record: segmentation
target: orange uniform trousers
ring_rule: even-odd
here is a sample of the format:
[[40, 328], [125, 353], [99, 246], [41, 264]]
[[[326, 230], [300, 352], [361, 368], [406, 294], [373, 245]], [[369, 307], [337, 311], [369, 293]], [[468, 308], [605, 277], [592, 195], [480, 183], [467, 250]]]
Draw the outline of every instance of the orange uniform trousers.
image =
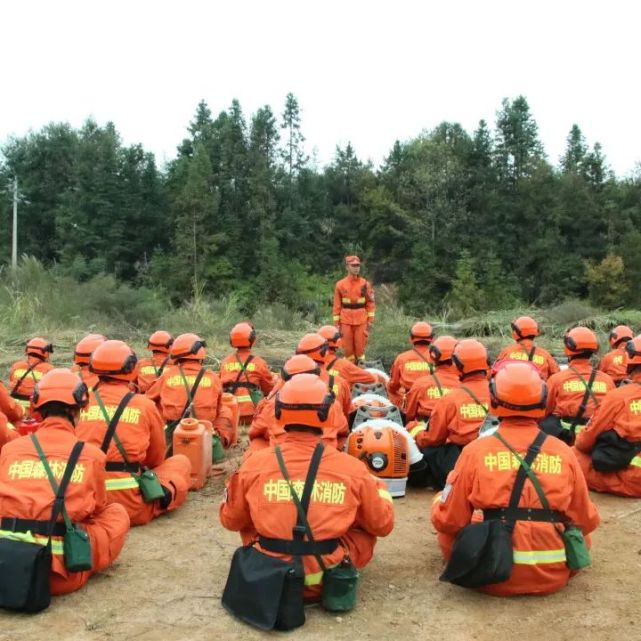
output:
[[341, 323], [340, 328], [342, 339], [342, 347], [346, 358], [351, 360], [364, 358], [368, 341], [369, 331], [369, 327], [368, 323], [357, 325], [353, 325]]

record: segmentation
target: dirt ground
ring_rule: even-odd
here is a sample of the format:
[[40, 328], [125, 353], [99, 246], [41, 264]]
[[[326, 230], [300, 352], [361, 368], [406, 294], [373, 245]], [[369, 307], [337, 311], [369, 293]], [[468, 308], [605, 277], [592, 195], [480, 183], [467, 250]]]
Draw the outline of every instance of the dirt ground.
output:
[[[362, 573], [358, 606], [353, 612], [340, 617], [325, 612], [318, 606], [307, 608], [307, 625], [289, 635], [302, 640], [345, 639], [349, 640], [414, 638], [418, 640], [477, 641], [524, 639], [603, 641], [639, 641], [637, 590], [641, 564], [641, 502], [594, 494], [603, 521], [593, 538], [594, 566], [574, 579], [566, 589], [552, 596], [500, 599], [438, 582], [442, 564], [428, 512], [434, 492], [411, 489], [406, 497], [395, 500], [396, 526], [389, 538], [379, 540], [374, 560]], [[268, 636], [233, 619], [221, 608], [220, 599], [233, 550], [240, 544], [237, 534], [225, 531], [218, 522], [217, 511], [223, 488], [222, 478], [212, 478], [203, 490], [191, 493], [185, 507], [148, 525], [133, 529], [118, 562], [108, 571], [94, 577], [80, 592], [54, 599], [49, 610], [34, 616], [0, 613], [0, 641], [33, 640], [186, 641], [262, 639]]]

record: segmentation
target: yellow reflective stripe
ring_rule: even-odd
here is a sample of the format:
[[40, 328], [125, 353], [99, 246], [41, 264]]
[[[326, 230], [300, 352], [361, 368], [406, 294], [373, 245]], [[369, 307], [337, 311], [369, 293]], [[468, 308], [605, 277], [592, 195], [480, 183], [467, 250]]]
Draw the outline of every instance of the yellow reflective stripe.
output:
[[630, 461], [629, 465], [632, 466], [641, 468], [641, 457], [637, 456], [636, 456]]
[[410, 435], [415, 438], [418, 433], [425, 430], [426, 425], [422, 422], [420, 422], [410, 431]]
[[443, 491], [438, 491], [440, 492], [437, 492], [432, 501], [432, 504], [434, 504], [440, 501], [441, 500], [442, 492]]
[[105, 487], [107, 491], [114, 491], [130, 489], [137, 489], [139, 486], [137, 481], [131, 476], [127, 477], [107, 479], [105, 482]]
[[356, 304], [364, 303], [366, 302], [366, 298], [364, 297], [359, 297], [356, 302], [358, 303]]
[[29, 408], [30, 406], [30, 400], [17, 399], [13, 399], [20, 405], [25, 408]]
[[375, 316], [375, 312], [371, 311], [369, 312], [368, 313], [368, 317], [374, 318]]
[[11, 423], [7, 423], [7, 425], [8, 429], [13, 430], [15, 430], [16, 429], [14, 425]]
[[333, 319], [334, 322], [340, 320], [340, 315], [335, 315], [334, 314]]
[[304, 582], [305, 585], [308, 586], [318, 585], [322, 583], [323, 573], [321, 570], [321, 572], [309, 574], [305, 575]]
[[564, 548], [552, 550], [536, 550], [526, 551], [513, 550], [513, 559], [515, 564], [531, 565], [555, 563], [564, 563], [566, 560], [566, 555]]
[[380, 488], [379, 487], [378, 492], [379, 496], [384, 499], [389, 501], [389, 502], [393, 503], [393, 500], [391, 495], [388, 490]]
[[[59, 555], [63, 555], [63, 542], [62, 538], [51, 538], [51, 549], [53, 554]], [[48, 538], [37, 535], [35, 537], [36, 542], [46, 546]]]
[[351, 299], [349, 298], [343, 298], [342, 297], [341, 302], [347, 304], [351, 303]]
[[[46, 545], [48, 541], [48, 537], [37, 535], [33, 535], [31, 531], [23, 532], [16, 532], [0, 530], [0, 538], [8, 538], [13, 540], [44, 545]], [[63, 555], [63, 542], [61, 537], [52, 537], [51, 542], [52, 554]]]
[[250, 395], [238, 395], [240, 396], [236, 396], [237, 401], [240, 402], [251, 402], [251, 400], [252, 400]]

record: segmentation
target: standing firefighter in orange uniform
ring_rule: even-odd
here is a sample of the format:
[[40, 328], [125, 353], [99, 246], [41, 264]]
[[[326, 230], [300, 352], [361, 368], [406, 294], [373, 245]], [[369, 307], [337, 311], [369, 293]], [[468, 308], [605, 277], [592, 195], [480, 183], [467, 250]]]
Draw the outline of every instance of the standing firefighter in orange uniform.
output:
[[89, 370], [90, 359], [93, 352], [98, 346], [107, 340], [105, 336], [98, 334], [89, 334], [79, 341], [76, 346], [74, 352], [74, 363], [70, 370], [76, 373], [87, 386], [91, 390], [98, 382], [98, 377]]
[[587, 327], [576, 327], [567, 332], [564, 338], [564, 350], [568, 358], [568, 368], [552, 376], [548, 381], [547, 416], [541, 423], [541, 429], [571, 445], [573, 444], [576, 436], [588, 421], [607, 393], [615, 387], [614, 381], [606, 374], [597, 370], [590, 362], [591, 357], [597, 352], [599, 347], [596, 335]]
[[[66, 468], [79, 441], [74, 431], [80, 409], [86, 405], [88, 398], [87, 386], [69, 369], [54, 369], [43, 376], [36, 387], [33, 398], [34, 408], [45, 418], [37, 434], [16, 440], [5, 446], [0, 457], [0, 537], [20, 537], [24, 540], [46, 544], [56, 492], [53, 488], [47, 473], [48, 467], [57, 485], [61, 484]], [[69, 520], [86, 533], [90, 546], [87, 559], [89, 567], [79, 572], [76, 566], [69, 568], [73, 560], [64, 555], [63, 541], [67, 528], [60, 513], [54, 526], [51, 549], [53, 557], [49, 585], [52, 594], [64, 594], [81, 588], [92, 574], [106, 569], [119, 555], [129, 528], [129, 518], [123, 506], [108, 503], [105, 490], [105, 455], [92, 444], [84, 443], [74, 466], [70, 467], [71, 474], [64, 497], [64, 503]], [[41, 449], [42, 457], [36, 448], [34, 437]], [[0, 559], [3, 569], [8, 566]]]
[[240, 422], [246, 424], [250, 422], [260, 401], [270, 392], [273, 386], [273, 377], [268, 365], [264, 359], [251, 353], [252, 348], [256, 340], [256, 333], [254, 328], [249, 322], [242, 322], [235, 325], [230, 332], [230, 344], [237, 352], [226, 356], [222, 361], [220, 368], [220, 378], [225, 392], [233, 394], [237, 398], [239, 411]]
[[405, 407], [405, 396], [417, 379], [432, 371], [433, 367], [429, 352], [429, 347], [433, 340], [433, 332], [432, 327], [429, 323], [420, 321], [414, 324], [410, 331], [410, 341], [413, 345], [412, 349], [399, 354], [394, 361], [391, 370], [391, 375], [388, 387], [389, 399], [399, 407]]
[[29, 408], [31, 395], [36, 384], [53, 366], [48, 361], [50, 354], [54, 352], [52, 344], [40, 337], [30, 339], [25, 348], [26, 360], [18, 361], [12, 365], [9, 377], [10, 395], [21, 403], [25, 408]]
[[[492, 413], [500, 418], [499, 428], [494, 434], [481, 438], [465, 447], [454, 469], [448, 477], [445, 490], [435, 498], [432, 508], [432, 519], [443, 554], [449, 562], [442, 579], [467, 587], [478, 587], [484, 592], [499, 596], [552, 593], [564, 587], [579, 568], [590, 563], [583, 538], [598, 526], [600, 519], [596, 508], [590, 499], [582, 472], [571, 449], [557, 439], [548, 437], [538, 429], [537, 421], [545, 412], [545, 383], [529, 365], [524, 363], [509, 363], [499, 370], [490, 384]], [[483, 553], [474, 559], [466, 555], [474, 552], [478, 539], [489, 531], [486, 549], [501, 554], [502, 563], [490, 563]], [[475, 511], [483, 511], [483, 523], [475, 516]], [[528, 465], [532, 479], [521, 462]], [[583, 554], [566, 554], [566, 550]]]
[[417, 476], [408, 480], [413, 484], [418, 485], [431, 485], [437, 488], [443, 488], [448, 473], [452, 470], [464, 446], [476, 439], [488, 413], [489, 401], [489, 390], [487, 376], [488, 362], [486, 348], [479, 342], [473, 339], [466, 339], [457, 343], [452, 354], [452, 359], [459, 372], [460, 386], [441, 398], [434, 405], [427, 430], [418, 432], [415, 437], [427, 464], [427, 475], [424, 479]]
[[149, 337], [147, 348], [153, 353], [151, 358], [141, 359], [138, 364], [137, 377], [137, 385], [139, 392], [144, 394], [161, 375], [168, 364], [170, 360], [169, 351], [174, 339], [170, 333], [162, 330], [158, 330]]
[[130, 347], [122, 341], [109, 340], [97, 347], [91, 358], [90, 370], [99, 377], [99, 384], [91, 391], [88, 404], [81, 412], [77, 432], [79, 437], [99, 447], [107, 456], [107, 476], [105, 484], [108, 502], [121, 504], [128, 512], [132, 525], [143, 525], [163, 513], [174, 510], [185, 501], [190, 484], [191, 463], [187, 457], [180, 454], [165, 460], [165, 442], [163, 421], [151, 400], [131, 390], [136, 374], [137, 359]]
[[608, 393], [602, 401], [587, 426], [577, 436], [575, 446], [576, 454], [590, 489], [622, 496], [641, 498], [641, 336], [625, 342], [627, 376], [631, 379], [630, 383]]
[[[313, 374], [300, 374], [285, 383], [276, 396], [275, 412], [278, 425], [284, 432], [283, 440], [277, 445], [253, 454], [228, 481], [225, 499], [220, 507], [220, 521], [225, 528], [240, 532], [244, 546], [254, 544], [257, 558], [274, 557], [293, 562], [307, 601], [318, 601], [323, 590], [324, 574], [332, 568], [348, 562], [360, 570], [372, 559], [377, 537], [389, 534], [393, 528], [394, 518], [392, 499], [383, 482], [372, 476], [362, 462], [353, 457], [321, 444], [321, 436], [326, 428], [333, 398], [328, 392], [326, 384]], [[242, 607], [247, 602], [246, 593], [232, 593], [226, 588], [223, 603], [236, 614], [243, 617]], [[299, 496], [311, 534], [305, 535], [305, 527], [296, 527], [299, 520], [291, 489]], [[286, 590], [280, 599], [287, 599]]]
[[379, 379], [376, 375], [363, 369], [347, 358], [341, 358], [337, 355], [337, 351], [342, 344], [340, 330], [332, 325], [326, 325], [321, 327], [317, 332], [328, 341], [327, 369], [330, 375], [341, 376], [350, 386], [356, 383], [360, 383], [370, 385], [377, 383]]
[[603, 356], [598, 366], [599, 370], [609, 375], [614, 381], [616, 385], [620, 385], [622, 381], [626, 379], [627, 374], [626, 369], [627, 361], [626, 348], [626, 343], [631, 340], [634, 336], [633, 332], [630, 327], [624, 325], [620, 325], [611, 330], [609, 337], [609, 342], [612, 350]]
[[223, 447], [227, 448], [236, 441], [231, 410], [222, 404], [222, 384], [218, 375], [202, 365], [206, 355], [206, 342], [194, 333], [188, 333], [177, 336], [170, 349], [170, 356], [173, 362], [153, 384], [147, 392], [147, 396], [156, 403], [167, 426], [166, 431], [167, 443], [171, 444], [174, 431], [181, 419], [189, 416], [210, 421], [220, 437]]
[[333, 313], [333, 322], [341, 331], [344, 352], [346, 359], [360, 361], [365, 359], [369, 330], [375, 318], [375, 297], [373, 288], [369, 281], [359, 276], [361, 263], [359, 256], [347, 256], [345, 259], [348, 275], [336, 283], [334, 294]]
[[517, 343], [505, 347], [500, 353], [495, 362], [496, 364], [504, 360], [520, 360], [532, 362], [539, 372], [542, 379], [546, 380], [552, 375], [560, 371], [556, 361], [547, 350], [534, 344], [534, 339], [541, 334], [538, 323], [532, 318], [528, 316], [522, 316], [511, 322], [512, 336]]

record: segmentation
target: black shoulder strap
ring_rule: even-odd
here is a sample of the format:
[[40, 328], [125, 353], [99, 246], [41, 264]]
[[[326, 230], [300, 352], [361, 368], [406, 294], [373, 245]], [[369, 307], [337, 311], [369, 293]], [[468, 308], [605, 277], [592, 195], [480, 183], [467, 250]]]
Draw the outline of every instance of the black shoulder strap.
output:
[[10, 394], [13, 398], [22, 383], [25, 379], [33, 370], [39, 363], [39, 361], [28, 366], [27, 370], [24, 373], [11, 390]]
[[[107, 453], [119, 421], [130, 400], [135, 396], [135, 392], [128, 392], [121, 400], [113, 416], [109, 422], [107, 430], [100, 449], [105, 453]], [[93, 391], [102, 408], [103, 407], [97, 390]]]
[[326, 365], [326, 368], [328, 371], [334, 366], [338, 359], [338, 356], [336, 356], [331, 362]]
[[531, 349], [528, 354], [528, 361], [531, 362], [532, 362], [536, 351], [536, 345], [533, 344]]
[[585, 392], [576, 415], [573, 418], [570, 427], [570, 431], [574, 433], [579, 422], [583, 417], [586, 411], [589, 397], [591, 396], [596, 406], [600, 406], [598, 400], [592, 391], [592, 386], [596, 377], [597, 369], [593, 367], [590, 376], [587, 382], [579, 372], [573, 366], [568, 367], [578, 376], [585, 386]]
[[486, 415], [490, 412], [489, 411], [485, 406], [473, 392], [467, 386], [461, 385], [460, 384], [460, 389], [463, 389], [475, 402], [477, 404], [482, 408]]
[[235, 382], [235, 383], [239, 383], [242, 375], [244, 374], [248, 382], [251, 383], [249, 376], [247, 373], [247, 368], [251, 361], [253, 360], [254, 356], [253, 354], [250, 354], [246, 361], [243, 363], [239, 357], [236, 353], [236, 359], [240, 366], [240, 370]]
[[203, 377], [206, 370], [206, 367], [201, 367], [195, 379], [194, 383], [192, 387], [188, 392], [187, 397], [187, 401], [181, 415], [184, 418], [189, 408], [192, 404], [201, 381]]

